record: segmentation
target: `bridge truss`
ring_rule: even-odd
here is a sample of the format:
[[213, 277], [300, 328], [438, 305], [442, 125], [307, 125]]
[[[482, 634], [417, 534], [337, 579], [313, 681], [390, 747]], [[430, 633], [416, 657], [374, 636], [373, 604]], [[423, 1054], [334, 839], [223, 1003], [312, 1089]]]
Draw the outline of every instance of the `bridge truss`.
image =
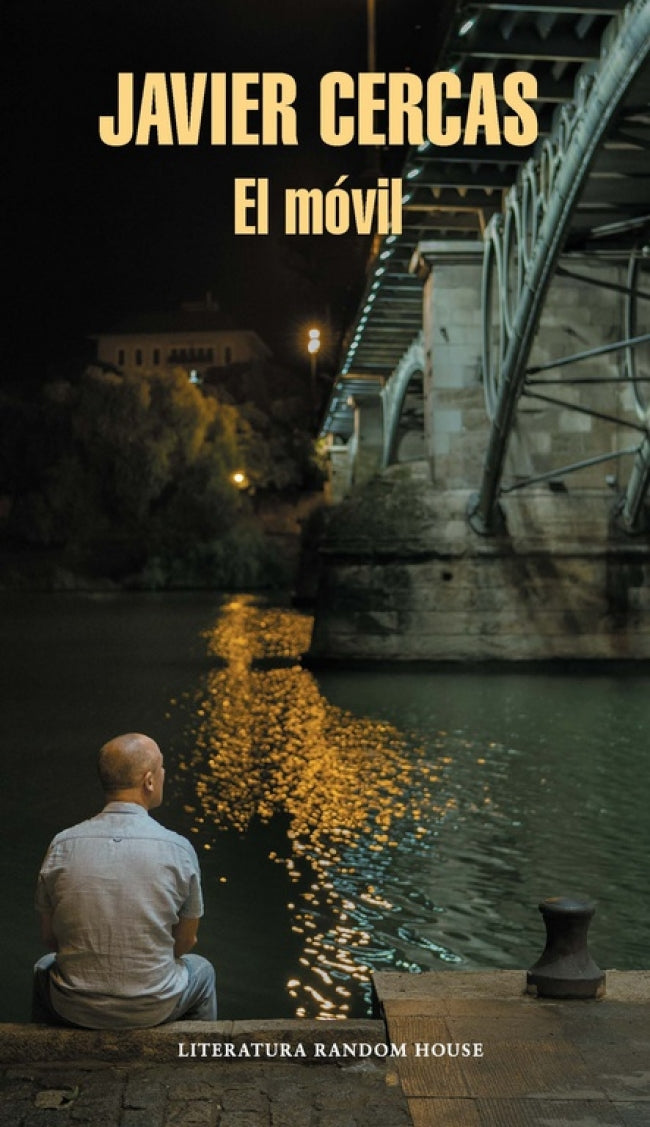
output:
[[[628, 533], [644, 529], [644, 504], [650, 483], [650, 372], [648, 368], [650, 267], [650, 0], [472, 0], [459, 6], [456, 21], [436, 67], [457, 71], [468, 90], [474, 72], [492, 70], [497, 85], [509, 69], [530, 70], [537, 76], [539, 137], [535, 147], [483, 146], [436, 149], [427, 143], [409, 153], [404, 169], [403, 233], [386, 237], [377, 250], [357, 317], [350, 331], [324, 429], [346, 436], [351, 424], [346, 389], [352, 382], [374, 396], [395, 368], [420, 328], [419, 283], [409, 267], [419, 241], [475, 238], [484, 242], [483, 298], [483, 380], [490, 433], [483, 475], [469, 518], [476, 531], [487, 534], [499, 528], [499, 499], [512, 491], [565, 475], [601, 461], [631, 459], [631, 469], [620, 505], [619, 523]], [[504, 476], [504, 462], [519, 406], [527, 400], [578, 411], [626, 428], [632, 438], [626, 447], [510, 481]], [[553, 277], [572, 275], [580, 285], [604, 286], [621, 293], [625, 304], [624, 332], [621, 339], [532, 366], [530, 352]], [[632, 387], [637, 418], [624, 419], [565, 396], [566, 389], [596, 387], [604, 377], [584, 375], [584, 361], [608, 352], [620, 355], [622, 376]], [[626, 265], [625, 282], [604, 280], [572, 265], [570, 252], [599, 261]]]

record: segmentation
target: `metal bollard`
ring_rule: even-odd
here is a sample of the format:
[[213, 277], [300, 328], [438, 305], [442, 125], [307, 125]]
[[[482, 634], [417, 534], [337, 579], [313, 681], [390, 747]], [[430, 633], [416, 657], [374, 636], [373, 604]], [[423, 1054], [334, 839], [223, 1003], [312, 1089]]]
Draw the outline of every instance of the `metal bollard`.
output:
[[547, 937], [545, 949], [538, 961], [528, 970], [526, 992], [540, 997], [557, 998], [596, 998], [604, 995], [606, 976], [592, 959], [587, 946], [587, 933], [596, 904], [592, 901], [568, 897], [550, 897], [538, 904], [546, 926]]

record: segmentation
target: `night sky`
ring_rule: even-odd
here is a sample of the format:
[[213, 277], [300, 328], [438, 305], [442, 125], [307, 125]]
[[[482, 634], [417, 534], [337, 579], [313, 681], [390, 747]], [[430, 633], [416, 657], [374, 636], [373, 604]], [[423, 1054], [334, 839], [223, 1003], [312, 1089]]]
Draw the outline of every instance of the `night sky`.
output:
[[[316, 93], [322, 73], [338, 69], [355, 73], [366, 68], [366, 0], [90, 0], [5, 0], [2, 14], [4, 53], [4, 147], [9, 171], [4, 183], [5, 273], [9, 286], [1, 378], [12, 382], [62, 372], [82, 354], [89, 334], [109, 327], [126, 312], [169, 309], [210, 291], [239, 326], [258, 329], [281, 360], [296, 360], [307, 321], [331, 322], [333, 344], [353, 312], [362, 286], [369, 239], [355, 236], [285, 236], [277, 226], [269, 236], [233, 236], [233, 179], [237, 176], [269, 176], [272, 186], [331, 187], [338, 176], [348, 173], [352, 184], [372, 183], [376, 154], [367, 147], [328, 148], [319, 141]], [[287, 71], [297, 79], [299, 147], [173, 147], [107, 148], [98, 137], [98, 117], [115, 111], [118, 71], [134, 71], [137, 80], [148, 71]], [[427, 72], [435, 70], [445, 3], [419, 0], [377, 0], [377, 69]], [[402, 154], [392, 148], [380, 155], [382, 173], [398, 172]]]

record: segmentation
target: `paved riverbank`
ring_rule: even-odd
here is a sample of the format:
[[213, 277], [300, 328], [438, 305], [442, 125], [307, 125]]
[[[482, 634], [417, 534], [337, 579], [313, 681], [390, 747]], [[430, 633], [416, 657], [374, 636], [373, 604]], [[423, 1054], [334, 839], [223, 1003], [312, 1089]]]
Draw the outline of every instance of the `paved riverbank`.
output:
[[650, 1121], [650, 972], [608, 972], [607, 997], [596, 1002], [549, 1002], [523, 995], [524, 972], [447, 972], [417, 975], [379, 973], [374, 980], [387, 1021], [308, 1022], [287, 1021], [188, 1023], [129, 1033], [100, 1033], [21, 1025], [0, 1025], [0, 1063], [2, 1074], [0, 1127], [74, 1127], [77, 1123], [105, 1127], [410, 1127], [569, 1127], [645, 1127]]
[[283, 1021], [198, 1023], [184, 1022], [151, 1030], [116, 1034], [12, 1025], [0, 1026], [0, 1060], [3, 1064], [0, 1127], [61, 1127], [88, 1124], [104, 1127], [410, 1127], [411, 1120], [394, 1064], [385, 1058], [385, 1023], [369, 1020], [338, 1022]]
[[448, 972], [417, 975], [379, 973], [374, 980], [385, 1014], [390, 1042], [407, 1045], [407, 1055], [396, 1060], [401, 1086], [407, 1098], [414, 1127], [606, 1127], [648, 1127], [650, 1123], [650, 972], [607, 972], [607, 993], [601, 1001], [555, 1001], [538, 999], [524, 994], [525, 974], [520, 971], [470, 973]]

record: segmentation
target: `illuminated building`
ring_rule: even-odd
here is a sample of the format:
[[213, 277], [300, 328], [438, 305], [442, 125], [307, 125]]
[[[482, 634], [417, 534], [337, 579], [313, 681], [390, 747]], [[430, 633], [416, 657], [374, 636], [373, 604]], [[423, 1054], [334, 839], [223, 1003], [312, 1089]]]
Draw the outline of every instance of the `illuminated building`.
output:
[[101, 365], [126, 375], [155, 371], [184, 370], [193, 382], [200, 383], [209, 369], [263, 361], [271, 356], [270, 350], [255, 331], [234, 327], [231, 318], [220, 310], [210, 293], [200, 302], [184, 302], [178, 310], [165, 313], [139, 313], [128, 316], [108, 331], [97, 335], [97, 359]]

